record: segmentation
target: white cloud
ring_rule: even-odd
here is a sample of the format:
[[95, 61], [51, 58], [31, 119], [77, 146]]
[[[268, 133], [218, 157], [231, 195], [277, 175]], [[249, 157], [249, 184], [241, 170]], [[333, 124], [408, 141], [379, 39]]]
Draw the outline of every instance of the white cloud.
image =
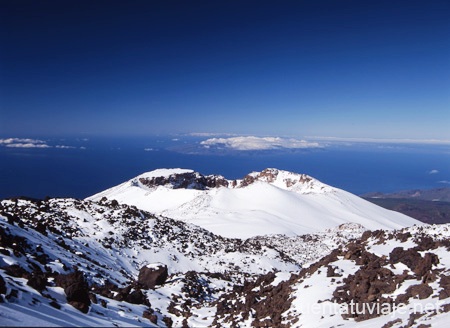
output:
[[438, 183], [446, 184], [450, 184], [450, 181], [448, 180], [440, 180], [442, 181], [438, 181]]
[[0, 139], [0, 145], [3, 145], [10, 148], [50, 148], [50, 147], [45, 141], [37, 139], [21, 138], [9, 138], [5, 139]]
[[75, 149], [76, 147], [64, 145], [60, 145], [52, 146], [48, 145], [46, 141], [38, 139], [22, 138], [8, 138], [4, 139], [0, 139], [0, 146], [4, 146], [10, 148], [46, 148], [69, 149]]
[[42, 140], [37, 139], [21, 138], [9, 138], [5, 139], [0, 139], [0, 144], [8, 145], [9, 144], [46, 144], [46, 142]]
[[428, 174], [435, 174], [439, 173], [439, 171], [435, 169], [428, 171]]
[[10, 143], [12, 144], [7, 144], [6, 147], [13, 148], [49, 148], [51, 147], [46, 144], [42, 144], [24, 143]]
[[260, 150], [285, 149], [296, 149], [319, 148], [322, 146], [316, 142], [309, 142], [304, 140], [290, 139], [275, 137], [264, 137], [244, 136], [239, 137], [223, 138], [212, 138], [201, 142], [200, 144], [207, 148], [211, 146], [220, 146], [236, 150]]
[[77, 147], [62, 145], [56, 145], [55, 148], [62, 149], [74, 149]]

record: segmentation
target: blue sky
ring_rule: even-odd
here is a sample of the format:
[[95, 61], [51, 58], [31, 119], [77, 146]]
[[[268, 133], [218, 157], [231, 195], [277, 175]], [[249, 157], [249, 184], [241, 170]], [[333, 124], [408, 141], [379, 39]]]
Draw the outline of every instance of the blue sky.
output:
[[265, 136], [316, 136], [350, 138], [385, 138], [450, 139], [450, 2], [437, 0], [411, 1], [300, 1], [41, 1], [3, 0], [0, 5], [0, 134], [9, 137], [44, 135], [142, 135], [197, 132], [249, 134]]

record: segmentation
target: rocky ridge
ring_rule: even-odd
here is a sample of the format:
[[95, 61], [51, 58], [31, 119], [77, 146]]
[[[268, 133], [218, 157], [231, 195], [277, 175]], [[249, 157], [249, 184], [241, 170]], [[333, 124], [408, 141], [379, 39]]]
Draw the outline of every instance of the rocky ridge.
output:
[[[221, 187], [230, 188], [242, 188], [259, 181], [261, 182], [274, 183], [287, 189], [300, 185], [306, 188], [313, 188], [318, 185], [320, 189], [325, 189], [325, 185], [305, 174], [297, 174], [272, 168], [267, 168], [260, 172], [253, 172], [238, 180], [229, 180], [220, 175], [206, 175], [190, 170], [181, 170], [179, 169], [172, 173], [165, 175], [161, 175], [164, 173], [148, 175], [143, 174], [131, 182], [136, 185], [140, 184], [149, 188], [155, 188], [159, 186], [163, 186], [175, 189], [187, 189], [204, 190]], [[331, 192], [331, 187], [327, 189]]]

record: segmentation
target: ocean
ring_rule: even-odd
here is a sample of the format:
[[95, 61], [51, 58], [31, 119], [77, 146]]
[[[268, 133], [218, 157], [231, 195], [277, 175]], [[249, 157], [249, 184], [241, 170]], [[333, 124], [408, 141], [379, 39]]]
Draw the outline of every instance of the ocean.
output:
[[208, 151], [199, 146], [200, 137], [182, 136], [158, 136], [153, 137], [119, 138], [40, 138], [49, 148], [13, 148], [0, 143], [0, 198], [23, 196], [39, 198], [49, 197], [67, 197], [84, 198], [118, 184], [144, 172], [160, 168], [190, 168], [205, 174], [220, 174], [230, 179], [238, 179], [253, 171], [259, 171], [269, 167], [307, 174], [325, 183], [359, 195], [368, 192], [391, 192], [403, 190], [448, 187], [450, 183], [450, 146], [399, 144], [369, 144], [357, 143], [353, 144], [343, 143], [328, 144], [319, 149], [294, 150], [246, 151], [234, 151], [224, 150]]

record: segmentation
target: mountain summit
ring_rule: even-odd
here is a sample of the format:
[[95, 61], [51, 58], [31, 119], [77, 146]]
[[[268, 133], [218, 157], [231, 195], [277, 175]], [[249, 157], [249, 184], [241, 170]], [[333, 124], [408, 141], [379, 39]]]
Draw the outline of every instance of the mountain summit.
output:
[[[205, 176], [200, 173], [187, 169], [159, 169], [145, 173], [131, 180], [132, 184], [136, 186], [140, 185], [150, 188], [161, 186], [171, 189], [184, 189], [207, 190], [207, 189], [224, 187], [232, 189], [246, 187], [258, 181], [270, 183], [282, 189], [290, 190], [295, 189], [305, 191], [303, 192], [325, 190], [327, 186], [307, 175], [303, 174], [299, 174], [272, 168], [268, 168], [260, 172], [253, 172], [247, 175], [242, 180], [228, 180], [220, 175], [209, 175]], [[328, 188], [329, 192], [332, 189]]]
[[204, 175], [189, 169], [160, 169], [142, 174], [128, 181], [92, 196], [87, 199], [97, 201], [104, 197], [110, 200], [115, 200], [123, 204], [133, 205], [140, 209], [192, 223], [224, 237], [239, 238], [248, 238], [260, 235], [282, 234], [292, 236], [321, 231], [346, 223], [357, 223], [368, 229], [393, 229], [420, 224], [420, 222], [402, 214], [386, 210], [343, 190], [329, 186], [309, 176], [271, 168], [258, 172], [253, 172], [238, 180], [230, 180], [218, 175]]

